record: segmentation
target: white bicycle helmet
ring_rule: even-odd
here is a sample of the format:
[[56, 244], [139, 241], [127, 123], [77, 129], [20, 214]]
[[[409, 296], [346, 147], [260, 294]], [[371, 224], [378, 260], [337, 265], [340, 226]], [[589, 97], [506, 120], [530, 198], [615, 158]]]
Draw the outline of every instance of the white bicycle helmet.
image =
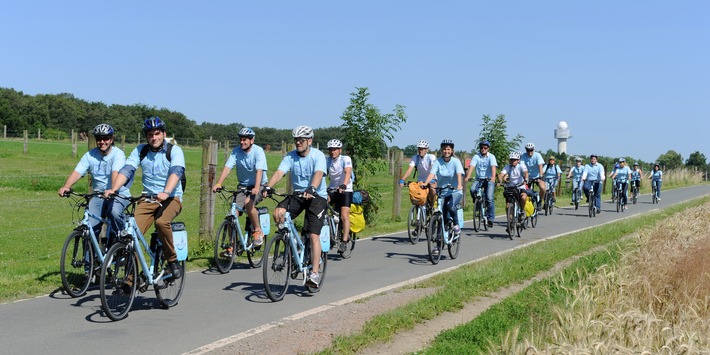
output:
[[96, 136], [113, 136], [114, 134], [114, 130], [112, 126], [108, 124], [103, 123], [96, 126], [93, 131], [93, 135]]
[[583, 161], [581, 157], [578, 157], [574, 160], [577, 162], [582, 162]]
[[428, 141], [422, 140], [418, 142], [417, 147], [418, 148], [424, 148], [428, 149], [429, 147]]
[[255, 137], [255, 133], [251, 128], [247, 127], [243, 127], [238, 133], [239, 138], [240, 137], [244, 137], [253, 138]]
[[297, 126], [292, 132], [293, 139], [294, 138], [313, 138], [314, 134], [312, 128], [308, 126]]
[[520, 153], [518, 152], [511, 152], [509, 156], [509, 159], [519, 160], [520, 158]]
[[532, 143], [528, 143], [525, 145], [525, 149], [528, 150], [533, 150], [535, 149], [535, 145]]
[[333, 148], [342, 148], [343, 145], [341, 141], [337, 139], [333, 139], [327, 142], [327, 147], [328, 149]]

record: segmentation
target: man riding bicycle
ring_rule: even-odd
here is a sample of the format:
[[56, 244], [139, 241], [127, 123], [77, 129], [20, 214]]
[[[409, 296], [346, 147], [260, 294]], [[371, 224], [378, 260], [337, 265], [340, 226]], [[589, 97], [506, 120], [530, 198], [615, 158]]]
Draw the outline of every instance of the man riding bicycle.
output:
[[[476, 173], [476, 182], [471, 186], [470, 191], [472, 197], [475, 202], [475, 197], [479, 189], [483, 188], [485, 192], [486, 207], [488, 227], [492, 227], [495, 216], [494, 194], [495, 192], [495, 179], [497, 172], [497, 162], [496, 157], [490, 152], [490, 142], [484, 140], [479, 143], [479, 153], [474, 156], [471, 160], [470, 165], [465, 178], [466, 181], [471, 181], [474, 169]], [[484, 187], [480, 179], [488, 179]]]
[[[84, 154], [75, 168], [67, 178], [65, 183], [58, 191], [59, 196], [63, 196], [82, 177], [89, 171], [91, 178], [92, 191], [104, 191], [111, 187], [113, 182], [126, 161], [124, 152], [114, 145], [114, 127], [103, 123], [96, 126], [93, 131], [97, 146]], [[107, 218], [111, 224], [112, 235], [106, 235], [105, 248], [111, 245], [116, 233], [123, 229], [124, 223], [122, 213], [128, 203], [126, 200], [104, 199], [99, 196], [93, 196], [89, 202], [88, 209], [91, 214]], [[91, 218], [90, 223], [96, 237], [100, 235], [102, 224], [100, 220]], [[118, 192], [121, 196], [130, 196], [129, 190], [130, 184], [121, 187]]]
[[[250, 194], [238, 194], [236, 203], [240, 206], [243, 206], [252, 223], [252, 234], [254, 238], [253, 244], [256, 247], [263, 245], [263, 234], [258, 217], [258, 211], [254, 206], [262, 200], [261, 191], [261, 186], [267, 184], [267, 160], [263, 149], [254, 143], [255, 133], [251, 128], [243, 127], [238, 133], [241, 144], [233, 149], [226, 162], [218, 181], [213, 187], [212, 191], [216, 192], [221, 188], [224, 181], [235, 166], [237, 167], [236, 173], [238, 180], [238, 188], [245, 188], [249, 190]], [[232, 251], [230, 246], [225, 252], [225, 256], [230, 256]]]
[[350, 233], [350, 207], [353, 197], [353, 186], [354, 178], [352, 161], [350, 157], [341, 154], [343, 145], [341, 141], [337, 139], [331, 139], [327, 144], [329, 155], [326, 159], [327, 173], [330, 177], [330, 181], [329, 188], [336, 190], [330, 194], [330, 202], [340, 214], [340, 218], [342, 225], [342, 240], [338, 246], [338, 252], [343, 253], [346, 251]]
[[[166, 140], [166, 123], [156, 115], [145, 120], [143, 126], [143, 131], [148, 143], [138, 145], [132, 152], [114, 181], [111, 188], [105, 192], [105, 197], [110, 197], [128, 181], [132, 179], [137, 168], [141, 166], [143, 190], [151, 195], [155, 195], [154, 201], [142, 201], [137, 204], [134, 216], [141, 233], [145, 234], [149, 227], [154, 223], [156, 232], [161, 241], [165, 260], [167, 260], [170, 271], [175, 279], [180, 279], [183, 273], [178, 263], [173, 241], [171, 222], [182, 211], [182, 202], [183, 188], [181, 184], [181, 179], [185, 173], [185, 161], [182, 149], [178, 146], [169, 146]], [[147, 153], [142, 157], [144, 149]]]
[[[533, 143], [527, 143], [525, 146], [526, 153], [520, 157], [521, 162], [524, 163], [528, 171], [529, 180], [536, 180], [540, 191], [540, 197], [541, 201], [545, 201], [546, 187], [545, 182], [540, 179], [543, 168], [544, 160], [541, 154], [535, 151], [535, 147]], [[537, 209], [540, 210], [541, 208], [540, 204], [538, 203]], [[531, 190], [532, 186], [530, 186]]]
[[280, 164], [262, 191], [263, 196], [268, 196], [273, 187], [277, 183], [289, 172], [293, 191], [303, 193], [298, 195], [289, 196], [278, 204], [273, 213], [274, 221], [278, 224], [284, 223], [284, 214], [288, 211], [294, 220], [302, 211], [306, 211], [303, 228], [309, 235], [311, 246], [311, 258], [312, 272], [307, 276], [306, 285], [315, 288], [319, 287], [320, 280], [319, 267], [321, 252], [320, 234], [324, 223], [324, 218], [327, 205], [327, 189], [324, 177], [327, 172], [326, 156], [319, 150], [311, 147], [314, 135], [312, 128], [308, 126], [298, 126], [292, 132], [296, 149], [285, 155]]
[[[590, 163], [586, 165], [582, 176], [582, 180], [584, 183], [583, 188], [585, 195], [589, 196], [590, 191], [593, 187], [596, 209], [596, 213], [601, 213], [601, 191], [602, 187], [601, 183], [605, 180], [605, 176], [604, 167], [597, 162], [598, 157], [594, 153], [590, 157]], [[588, 203], [588, 197], [587, 198]]]
[[620, 158], [619, 163], [620, 167], [613, 172], [612, 178], [615, 182], [615, 188], [620, 185], [622, 190], [622, 195], [616, 198], [621, 198], [624, 204], [627, 205], [628, 187], [628, 182], [631, 178], [631, 170], [627, 167], [625, 162], [625, 158]]

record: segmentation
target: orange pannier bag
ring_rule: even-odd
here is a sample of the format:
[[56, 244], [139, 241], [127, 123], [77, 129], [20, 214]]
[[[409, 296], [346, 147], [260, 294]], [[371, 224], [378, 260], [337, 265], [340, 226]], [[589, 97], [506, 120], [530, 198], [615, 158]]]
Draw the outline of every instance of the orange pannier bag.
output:
[[428, 191], [425, 189], [421, 188], [417, 182], [411, 182], [408, 187], [409, 187], [410, 200], [413, 205], [422, 205], [426, 204]]

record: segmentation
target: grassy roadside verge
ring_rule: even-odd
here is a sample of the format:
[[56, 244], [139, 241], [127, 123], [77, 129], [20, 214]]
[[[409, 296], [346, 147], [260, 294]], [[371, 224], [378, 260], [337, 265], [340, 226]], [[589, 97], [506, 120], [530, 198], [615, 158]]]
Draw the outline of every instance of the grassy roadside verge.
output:
[[[580, 259], [564, 272], [566, 282], [575, 283], [584, 275], [577, 273], [576, 269], [591, 271], [602, 265], [610, 263], [618, 258], [622, 237], [644, 228], [652, 228], [660, 221], [680, 211], [706, 203], [710, 198], [704, 197], [699, 199], [666, 208], [659, 211], [539, 243], [500, 256], [464, 266], [457, 270], [423, 282], [411, 287], [435, 287], [439, 290], [432, 295], [378, 316], [367, 322], [361, 331], [351, 335], [337, 337], [329, 348], [323, 350], [321, 354], [354, 353], [378, 342], [386, 342], [398, 332], [407, 330], [446, 311], [454, 312], [462, 308], [466, 302], [514, 283], [524, 281], [552, 268], [555, 264], [599, 246], [608, 246], [606, 251], [594, 253]], [[475, 321], [451, 331], [442, 333], [431, 348], [425, 351], [429, 353], [467, 353], [485, 350], [489, 339], [495, 338], [518, 326], [529, 324], [530, 314], [534, 312], [551, 317], [551, 303], [548, 299], [558, 300], [561, 294], [553, 294], [543, 297], [539, 296], [542, 288], [549, 287], [550, 280], [545, 280], [533, 284], [524, 291], [506, 300], [504, 305], [494, 307]], [[465, 338], [467, 343], [459, 348], [448, 348], [452, 344], [463, 343]]]

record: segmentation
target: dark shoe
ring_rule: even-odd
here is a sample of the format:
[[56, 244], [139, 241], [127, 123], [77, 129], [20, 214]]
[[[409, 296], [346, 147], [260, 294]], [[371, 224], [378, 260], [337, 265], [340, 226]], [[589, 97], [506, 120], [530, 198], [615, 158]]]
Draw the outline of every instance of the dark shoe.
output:
[[418, 234], [418, 232], [415, 228], [415, 230], [411, 232], [412, 236], [417, 236]]
[[440, 251], [439, 251], [438, 247], [436, 247], [432, 250], [431, 254], [434, 255], [439, 255]]
[[493, 221], [489, 220], [488, 219], [488, 223], [487, 223], [489, 228], [492, 227], [493, 227]]
[[173, 278], [177, 280], [178, 279], [182, 278], [182, 273], [181, 268], [177, 261], [173, 261], [175, 262], [169, 262], [168, 265]]
[[338, 251], [339, 253], [343, 253], [347, 251], [347, 242], [343, 241], [345, 242], [341, 242], [338, 247]]
[[601, 209], [596, 209], [596, 213], [599, 214], [601, 213]]

